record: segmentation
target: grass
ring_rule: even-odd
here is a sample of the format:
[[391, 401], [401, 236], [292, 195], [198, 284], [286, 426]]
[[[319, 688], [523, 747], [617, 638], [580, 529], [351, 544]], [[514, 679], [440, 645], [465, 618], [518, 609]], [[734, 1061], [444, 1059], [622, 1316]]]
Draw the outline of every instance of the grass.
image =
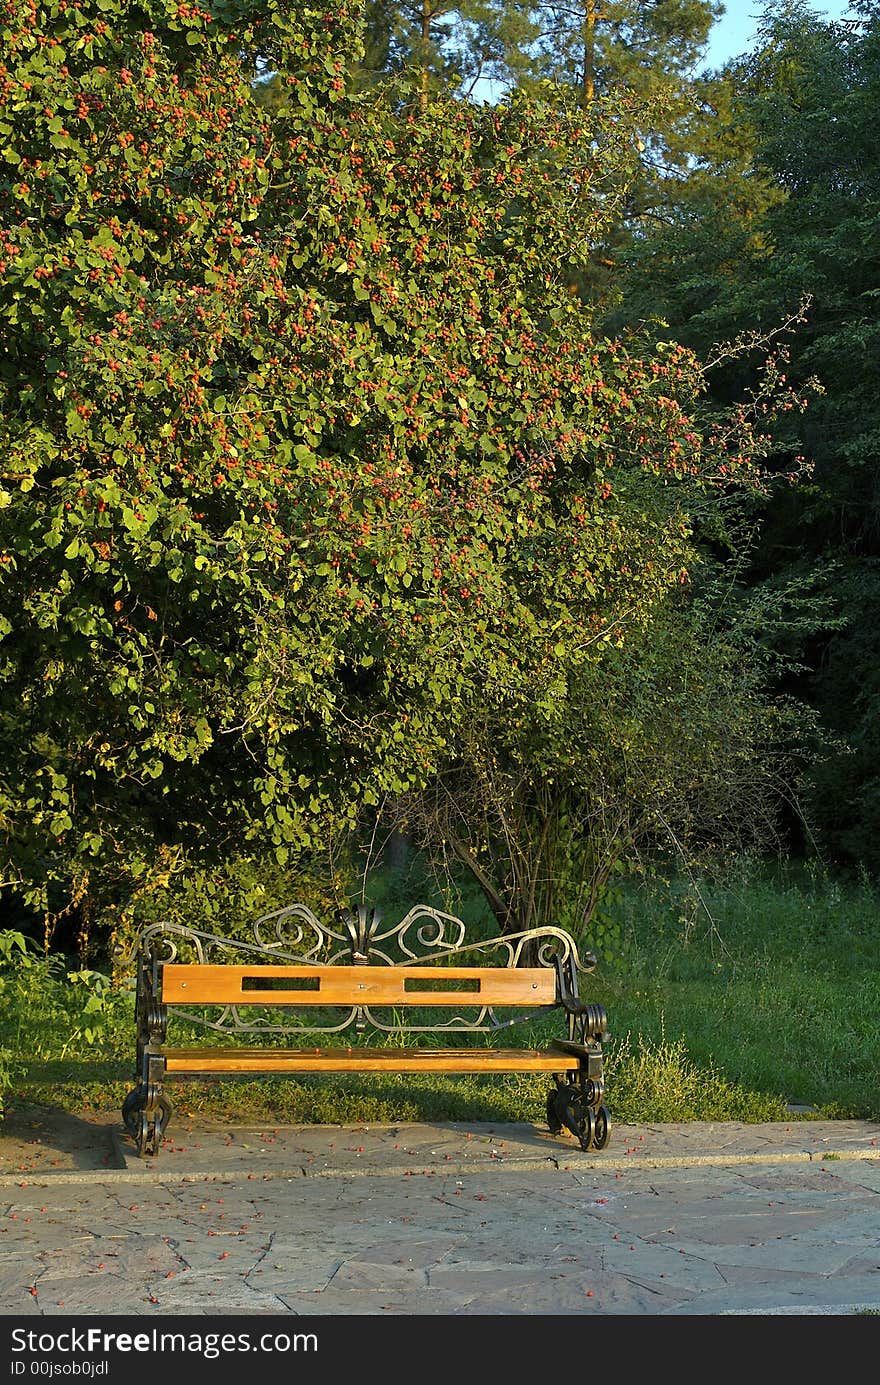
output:
[[[869, 881], [841, 881], [787, 867], [753, 868], [714, 882], [659, 877], [622, 890], [614, 911], [618, 927], [615, 949], [582, 984], [582, 998], [605, 1005], [612, 1034], [605, 1047], [606, 1098], [614, 1120], [626, 1124], [696, 1120], [756, 1122], [792, 1119], [791, 1104], [807, 1107], [804, 1118], [880, 1118], [880, 900]], [[62, 959], [37, 957], [0, 947], [0, 1044], [10, 1071], [8, 1096], [71, 1110], [117, 1110], [132, 1084], [134, 1043], [131, 996], [109, 988], [99, 973], [68, 973]], [[232, 1122], [335, 1123], [442, 1120], [545, 1121], [546, 1077], [413, 1076], [391, 1075], [216, 1080], [178, 1083], [168, 1089], [179, 1111]], [[530, 1042], [559, 1032], [558, 1017], [535, 1023]], [[463, 917], [474, 912], [473, 900], [457, 903]]]
[[737, 1091], [781, 1097], [787, 1103], [811, 1106], [824, 1118], [880, 1119], [880, 898], [870, 881], [839, 881], [786, 867], [769, 872], [752, 871], [722, 883], [655, 880], [642, 891], [626, 893], [621, 909], [621, 955], [596, 977], [596, 999], [605, 1004], [617, 1035], [633, 1035], [649, 1053], [671, 1039], [684, 1043], [688, 1060], [700, 1072], [712, 1072]]

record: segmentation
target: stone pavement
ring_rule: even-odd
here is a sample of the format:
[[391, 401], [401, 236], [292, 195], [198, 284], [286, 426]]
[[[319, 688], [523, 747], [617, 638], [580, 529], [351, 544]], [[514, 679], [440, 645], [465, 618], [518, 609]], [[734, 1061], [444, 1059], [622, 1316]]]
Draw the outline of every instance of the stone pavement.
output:
[[880, 1123], [802, 1120], [766, 1125], [698, 1123], [614, 1128], [606, 1150], [582, 1152], [574, 1140], [525, 1124], [403, 1124], [229, 1129], [176, 1114], [159, 1157], [141, 1160], [115, 1118], [67, 1118], [66, 1130], [47, 1133], [35, 1111], [0, 1141], [0, 1314], [24, 1322], [67, 1315], [201, 1316], [720, 1315], [857, 1315], [880, 1312]]

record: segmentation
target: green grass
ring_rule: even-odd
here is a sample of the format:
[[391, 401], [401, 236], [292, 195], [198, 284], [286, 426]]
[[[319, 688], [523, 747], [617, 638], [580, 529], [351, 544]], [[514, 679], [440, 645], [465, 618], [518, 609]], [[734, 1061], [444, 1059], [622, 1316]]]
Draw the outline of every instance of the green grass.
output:
[[666, 1043], [683, 1044], [690, 1063], [701, 1072], [711, 1072], [737, 1090], [813, 1107], [824, 1118], [880, 1119], [880, 898], [869, 881], [843, 882], [790, 869], [754, 871], [723, 883], [655, 880], [643, 889], [626, 892], [621, 905], [621, 957], [601, 969], [588, 988], [608, 1010], [612, 1030], [650, 1052]]
[[[791, 1119], [790, 1103], [810, 1108], [804, 1118], [880, 1118], [880, 899], [869, 881], [847, 883], [789, 868], [743, 870], [721, 882], [654, 878], [649, 884], [624, 888], [615, 906], [618, 933], [616, 949], [582, 982], [582, 998], [606, 1005], [612, 1035], [606, 1045], [606, 1099], [614, 1121], [626, 1124], [697, 1120], [757, 1122]], [[69, 1109], [117, 1110], [132, 1084], [134, 1043], [131, 996], [110, 989], [88, 973], [70, 980], [60, 959], [5, 955], [0, 947], [0, 1048], [10, 1072], [8, 1096]], [[391, 1075], [186, 1081], [168, 1087], [178, 1111], [234, 1122], [346, 1123], [409, 1120], [545, 1120], [546, 1077]], [[535, 1023], [529, 1043], [561, 1032], [558, 1016]], [[474, 901], [458, 901], [462, 916], [474, 915]]]

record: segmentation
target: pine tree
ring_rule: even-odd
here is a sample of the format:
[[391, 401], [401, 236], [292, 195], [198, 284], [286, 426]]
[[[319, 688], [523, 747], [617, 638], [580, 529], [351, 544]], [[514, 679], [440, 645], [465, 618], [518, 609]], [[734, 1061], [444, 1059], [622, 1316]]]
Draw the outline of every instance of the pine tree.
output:
[[528, 63], [524, 53], [539, 35], [527, 0], [413, 0], [366, 0], [364, 7], [364, 57], [360, 65], [361, 80], [368, 84], [407, 69], [417, 69], [421, 104], [426, 105], [432, 92], [453, 91], [468, 97], [481, 79], [509, 85]]
[[724, 9], [716, 0], [608, 0], [544, 0], [532, 9], [540, 30], [534, 46], [530, 76], [532, 80], [546, 78], [577, 86], [585, 103], [610, 90], [624, 88], [642, 98], [650, 98], [660, 92], [681, 97], [703, 55], [711, 28]]
[[624, 96], [638, 112], [640, 170], [631, 183], [621, 219], [595, 254], [590, 272], [573, 277], [569, 288], [585, 302], [606, 311], [619, 300], [623, 288], [622, 267], [653, 224], [668, 220], [670, 198], [704, 161], [706, 148], [720, 127], [717, 111], [725, 104], [724, 84], [700, 67], [712, 26], [724, 9], [714, 0], [580, 0], [558, 3], [549, 0], [532, 8], [540, 35], [530, 49], [528, 71], [518, 79], [527, 90], [537, 90], [547, 80], [577, 89], [582, 105]]

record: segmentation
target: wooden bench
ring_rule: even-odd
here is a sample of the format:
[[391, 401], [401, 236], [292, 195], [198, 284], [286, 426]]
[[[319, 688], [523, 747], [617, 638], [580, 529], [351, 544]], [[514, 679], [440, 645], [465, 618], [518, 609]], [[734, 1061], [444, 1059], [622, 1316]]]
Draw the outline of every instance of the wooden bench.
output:
[[[578, 976], [596, 967], [592, 953], [581, 959], [571, 935], [556, 926], [469, 942], [462, 920], [425, 905], [415, 906], [400, 922], [382, 930], [380, 912], [362, 907], [338, 913], [335, 928], [322, 924], [306, 905], [294, 904], [257, 920], [252, 943], [170, 923], [147, 925], [137, 936], [133, 958], [136, 962], [137, 1084], [122, 1104], [123, 1121], [140, 1154], [157, 1156], [173, 1107], [163, 1088], [166, 1080], [225, 1075], [372, 1073], [548, 1073], [552, 1078], [546, 1108], [550, 1133], [572, 1132], [584, 1150], [605, 1148], [611, 1130], [604, 1094], [602, 1041], [606, 1038], [606, 1010], [578, 998]], [[498, 1047], [497, 1036], [542, 1017], [558, 1009], [565, 1031], [541, 1047]], [[216, 1036], [208, 1046], [171, 1045], [166, 1040], [170, 1019]]]

